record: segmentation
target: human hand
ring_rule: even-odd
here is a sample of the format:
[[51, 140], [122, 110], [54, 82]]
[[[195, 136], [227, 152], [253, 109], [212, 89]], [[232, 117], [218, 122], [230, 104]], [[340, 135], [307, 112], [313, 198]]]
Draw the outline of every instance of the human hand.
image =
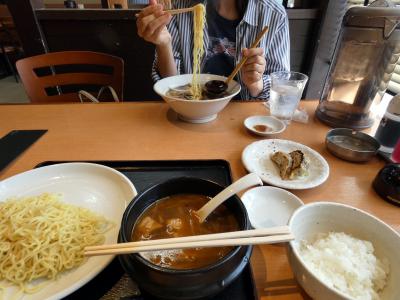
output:
[[248, 89], [252, 97], [256, 97], [262, 92], [263, 88], [263, 76], [266, 66], [266, 61], [264, 55], [264, 50], [261, 48], [253, 48], [249, 49], [245, 48], [243, 51], [243, 56], [248, 58], [241, 71], [242, 79], [244, 84]]
[[154, 44], [157, 46], [161, 46], [168, 45], [171, 41], [171, 36], [166, 26], [171, 20], [171, 15], [163, 10], [162, 4], [157, 4], [157, 0], [150, 0], [149, 5], [140, 12], [137, 16], [137, 25], [138, 35], [145, 40]]

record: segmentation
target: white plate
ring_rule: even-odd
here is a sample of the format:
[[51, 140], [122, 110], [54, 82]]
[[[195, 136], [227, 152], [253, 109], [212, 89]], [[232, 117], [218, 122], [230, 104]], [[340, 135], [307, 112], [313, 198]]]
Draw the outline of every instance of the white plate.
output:
[[[270, 139], [255, 142], [247, 146], [242, 153], [242, 161], [245, 167], [248, 171], [257, 173], [264, 182], [268, 184], [287, 189], [306, 189], [315, 187], [323, 183], [329, 177], [329, 166], [325, 159], [316, 151], [302, 144], [291, 141], [278, 139]], [[303, 178], [291, 180], [281, 180], [278, 169], [275, 164], [270, 158], [271, 154], [277, 151], [290, 152], [295, 150], [301, 150], [309, 160], [310, 164], [309, 171], [309, 175]]]
[[[65, 163], [34, 169], [17, 175], [0, 182], [0, 202], [12, 196], [17, 197], [35, 195], [45, 192], [62, 194], [64, 202], [84, 207], [105, 217], [117, 225], [106, 233], [106, 243], [116, 243], [122, 216], [128, 203], [132, 200], [137, 193], [135, 188], [128, 178], [116, 170], [101, 165], [88, 163]], [[58, 280], [52, 281], [37, 293], [30, 295], [26, 295], [21, 299], [26, 300], [59, 299], [68, 295], [78, 289], [93, 278], [111, 262], [113, 256], [90, 257], [83, 265], [61, 274]], [[10, 299], [12, 294], [16, 293], [16, 288], [10, 287], [5, 289], [4, 299]]]
[[297, 196], [283, 189], [270, 186], [262, 186], [260, 187], [252, 188], [244, 193], [241, 198], [247, 210], [251, 224], [255, 228], [264, 228], [287, 225], [290, 218], [296, 209], [304, 204]]
[[[256, 134], [262, 136], [266, 136], [266, 137], [278, 134], [283, 132], [286, 128], [286, 126], [284, 122], [274, 117], [270, 116], [252, 116], [245, 119], [244, 124], [247, 129]], [[256, 125], [263, 125], [267, 126], [268, 130], [266, 131], [260, 131], [256, 129], [255, 128]]]

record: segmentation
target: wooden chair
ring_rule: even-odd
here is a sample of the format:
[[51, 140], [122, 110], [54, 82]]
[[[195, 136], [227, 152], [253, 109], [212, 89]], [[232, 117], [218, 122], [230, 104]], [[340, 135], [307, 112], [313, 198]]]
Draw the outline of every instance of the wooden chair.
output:
[[112, 9], [128, 9], [128, 4], [127, 0], [107, 0], [108, 2], [108, 7]]
[[27, 58], [17, 61], [16, 66], [27, 93], [32, 103], [54, 103], [79, 102], [78, 91], [83, 90], [87, 91], [96, 96], [101, 87], [106, 86], [111, 86], [116, 92], [119, 98], [122, 102], [123, 96], [124, 63], [121, 58], [101, 53], [86, 51], [67, 51], [63, 52], [54, 52]]

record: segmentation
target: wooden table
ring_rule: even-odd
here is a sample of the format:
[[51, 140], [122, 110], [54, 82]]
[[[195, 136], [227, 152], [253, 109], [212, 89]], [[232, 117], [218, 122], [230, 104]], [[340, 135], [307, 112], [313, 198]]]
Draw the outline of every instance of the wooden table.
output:
[[[163, 160], [186, 159], [224, 159], [229, 161], [235, 179], [246, 174], [241, 159], [241, 153], [247, 145], [260, 139], [246, 131], [243, 125], [244, 118], [253, 115], [267, 114], [263, 103], [230, 103], [215, 121], [205, 124], [190, 124], [179, 121], [174, 113], [164, 103], [134, 103], [43, 105], [0, 105], [0, 137], [15, 129], [48, 129], [47, 133], [37, 142], [0, 174], [0, 180], [30, 169], [42, 161], [53, 160]], [[313, 117], [317, 101], [308, 101], [301, 104], [310, 114], [309, 124], [293, 123], [278, 138], [291, 140], [308, 145], [326, 158], [330, 167], [330, 176], [324, 184], [316, 188], [302, 191], [291, 191], [306, 203], [317, 201], [331, 201], [345, 203], [362, 209], [373, 214], [399, 230], [400, 228], [399, 208], [385, 202], [372, 189], [371, 184], [378, 171], [385, 163], [377, 157], [365, 164], [348, 163], [333, 156], [326, 150], [324, 143], [326, 133], [330, 128], [322, 124]], [[252, 258], [252, 265], [257, 288], [260, 299], [308, 299], [294, 281], [283, 245], [255, 246]]]

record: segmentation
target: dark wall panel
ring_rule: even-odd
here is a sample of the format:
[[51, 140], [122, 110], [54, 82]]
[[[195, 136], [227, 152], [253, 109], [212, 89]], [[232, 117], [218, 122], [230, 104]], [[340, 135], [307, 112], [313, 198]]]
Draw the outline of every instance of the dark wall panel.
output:
[[81, 50], [96, 51], [111, 54], [123, 58], [125, 63], [124, 94], [125, 101], [140, 100], [151, 100], [160, 99], [153, 91], [153, 83], [151, 77], [151, 67], [154, 55], [154, 47], [150, 44], [145, 42], [137, 36], [135, 18], [100, 18], [91, 16], [90, 11], [85, 10], [83, 18], [70, 18], [64, 15], [63, 20], [59, 14], [59, 18], [38, 18], [49, 50], [50, 52], [72, 50]]

